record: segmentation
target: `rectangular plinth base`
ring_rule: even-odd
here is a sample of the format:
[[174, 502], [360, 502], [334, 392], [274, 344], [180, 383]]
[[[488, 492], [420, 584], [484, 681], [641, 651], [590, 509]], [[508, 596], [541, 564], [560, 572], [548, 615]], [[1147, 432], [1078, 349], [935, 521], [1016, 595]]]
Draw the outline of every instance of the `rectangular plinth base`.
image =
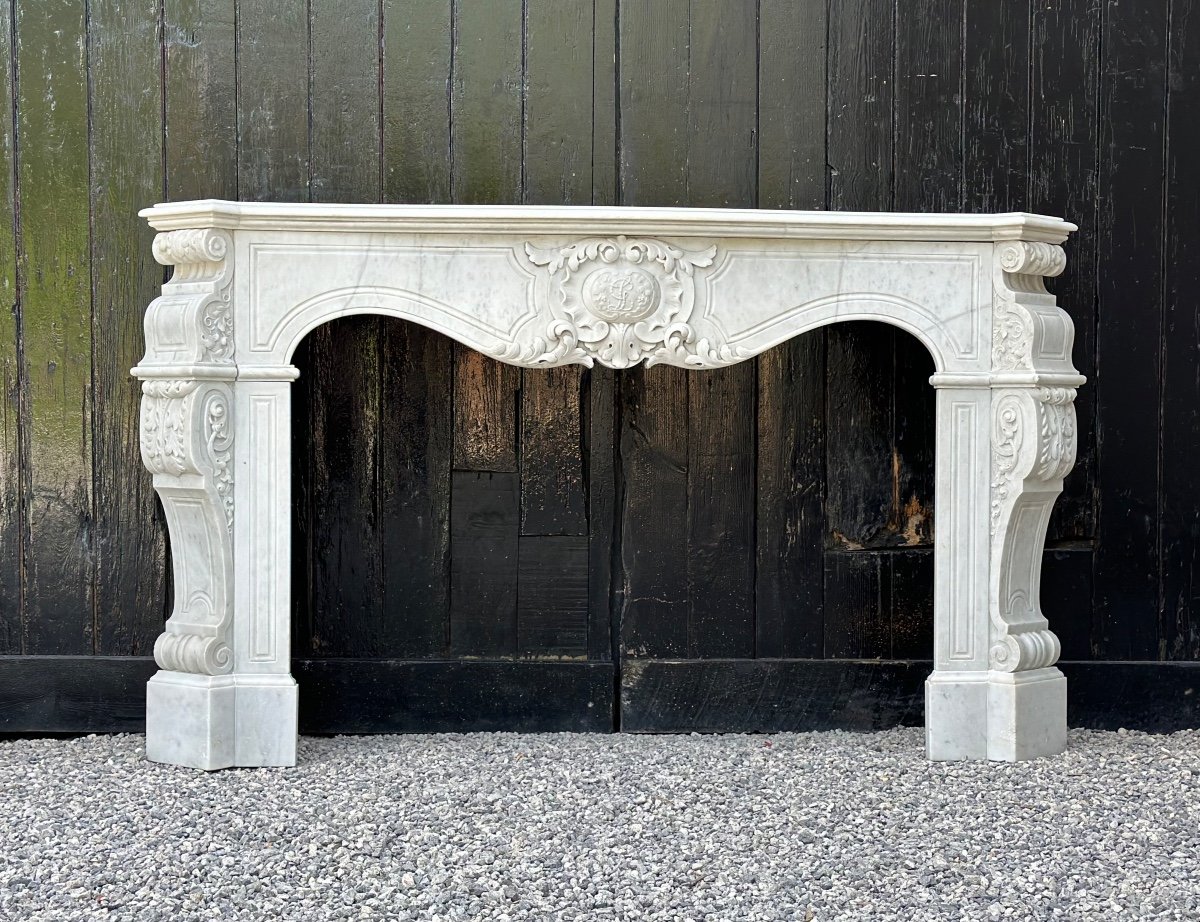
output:
[[203, 676], [161, 670], [147, 682], [146, 757], [152, 761], [209, 770], [232, 767], [292, 766], [296, 760], [298, 689], [290, 675]]
[[929, 759], [940, 761], [971, 759], [1015, 761], [1059, 754], [1065, 750], [1067, 739], [1066, 706], [1066, 679], [1056, 667], [1017, 673], [985, 672], [934, 672], [926, 682], [926, 748]]

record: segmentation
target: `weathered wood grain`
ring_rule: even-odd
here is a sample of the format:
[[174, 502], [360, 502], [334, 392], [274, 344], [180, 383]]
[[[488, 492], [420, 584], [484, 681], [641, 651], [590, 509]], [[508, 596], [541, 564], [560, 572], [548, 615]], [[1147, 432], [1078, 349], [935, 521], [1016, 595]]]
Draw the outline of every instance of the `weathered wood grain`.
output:
[[85, 3], [80, 0], [27, 0], [16, 5], [16, 129], [19, 135], [20, 245], [22, 375], [21, 406], [23, 481], [23, 569], [24, 649], [31, 654], [94, 653], [93, 462], [92, 407], [91, 221], [88, 167], [89, 138]]
[[450, 651], [453, 656], [468, 657], [513, 656], [517, 649], [517, 616], [519, 505], [519, 479], [515, 473], [455, 471], [453, 475], [451, 501], [451, 560]]
[[166, 532], [148, 471], [141, 464], [138, 440], [140, 385], [128, 372], [143, 354], [142, 310], [157, 294], [164, 274], [150, 253], [154, 233], [137, 214], [138, 209], [161, 197], [163, 188], [163, 135], [158, 2], [149, 0], [134, 3], [90, 6], [88, 57], [91, 120], [90, 147], [93, 234], [91, 239], [93, 354], [93, 533], [96, 574], [96, 653], [111, 655], [145, 655], [151, 652], [166, 617]]
[[[238, 198], [238, 135], [236, 37], [237, 13], [235, 0], [164, 0], [162, 7], [162, 62], [164, 85], [165, 192], [167, 200], [180, 201], [207, 198]], [[254, 63], [243, 61], [243, 68], [248, 62], [253, 73]]]
[[453, 0], [384, 0], [382, 10], [383, 195], [386, 202], [409, 203], [434, 203], [450, 201], [451, 183], [451, 80]]
[[[758, 358], [756, 525], [755, 650], [758, 657], [816, 657], [822, 654], [823, 637], [825, 513], [824, 383], [827, 334], [824, 328], [778, 346]], [[826, 209], [826, 51], [828, 4], [811, 0], [797, 3], [767, 0], [759, 8], [758, 207]]]
[[1075, 403], [1079, 444], [1078, 463], [1066, 480], [1063, 495], [1058, 499], [1049, 527], [1049, 540], [1085, 540], [1095, 536], [1098, 489], [1096, 465], [1097, 435], [1096, 403], [1100, 385], [1096, 380], [1097, 234], [1101, 196], [1099, 185], [1099, 83], [1102, 4], [1089, 0], [1069, 0], [1059, 4], [1031, 4], [1031, 94], [1028, 207], [1035, 212], [1066, 216], [1079, 227], [1066, 244], [1067, 270], [1049, 285], [1075, 325], [1074, 364], [1089, 380], [1089, 385], [1079, 389]]
[[271, 0], [237, 0], [237, 103], [239, 196], [246, 200], [301, 201], [309, 200], [310, 167], [309, 118], [309, 24], [306, 4], [281, 4]]
[[[23, 653], [22, 608], [21, 602], [22, 494], [19, 426], [20, 416], [21, 371], [18, 348], [20, 317], [17, 256], [18, 252], [15, 175], [15, 139], [12, 117], [0, 118], [0, 282], [0, 655]], [[12, 4], [0, 4], [0, 99], [10, 106], [13, 96]]]
[[[305, 391], [304, 403], [309, 407], [307, 430], [311, 434], [312, 602], [313, 645], [327, 655], [343, 655], [352, 650], [375, 656], [389, 655], [392, 621], [383, 607], [382, 545], [378, 506], [381, 441], [380, 326], [393, 322], [376, 317], [353, 317], [336, 320], [311, 332], [296, 358], [302, 373], [296, 389]], [[378, 201], [381, 194], [380, 157], [378, 5], [372, 0], [350, 2], [311, 2], [311, 196], [314, 201]]]
[[1176, 0], [1171, 11], [1168, 67], [1167, 130], [1170, 142], [1168, 147], [1164, 276], [1164, 318], [1162, 332], [1162, 461], [1160, 491], [1161, 601], [1158, 656], [1169, 659], [1200, 659], [1200, 539], [1197, 506], [1200, 495], [1200, 470], [1195, 453], [1200, 444], [1200, 257], [1200, 178], [1194, 165], [1194, 152], [1200, 143], [1200, 124], [1194, 116], [1200, 105], [1200, 73], [1194, 65], [1200, 52], [1200, 8], [1194, 0]]
[[1163, 302], [1164, 176], [1167, 4], [1143, 4], [1136, 9], [1111, 0], [1104, 4], [1101, 44], [1099, 188], [1105, 190], [1098, 218], [1096, 365], [1102, 370], [1120, 363], [1119, 380], [1098, 379], [1095, 386], [1100, 395], [1097, 474], [1103, 490], [1097, 525], [1095, 613], [1099, 623], [1098, 643], [1107, 656], [1127, 660], [1150, 659], [1159, 656], [1159, 508], [1161, 331]]

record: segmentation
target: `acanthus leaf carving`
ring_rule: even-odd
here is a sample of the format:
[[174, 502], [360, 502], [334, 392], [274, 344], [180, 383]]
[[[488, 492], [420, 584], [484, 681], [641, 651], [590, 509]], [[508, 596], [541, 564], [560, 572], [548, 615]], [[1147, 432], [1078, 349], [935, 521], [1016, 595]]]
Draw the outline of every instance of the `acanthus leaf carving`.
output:
[[696, 298], [695, 269], [711, 267], [716, 253], [715, 245], [699, 251], [687, 251], [657, 239], [620, 236], [590, 238], [561, 246], [545, 248], [526, 243], [526, 258], [543, 272], [535, 296], [546, 320], [543, 334], [497, 349], [496, 356], [525, 365], [580, 363], [590, 367], [595, 362], [615, 368], [665, 363], [697, 367], [713, 367], [740, 361], [747, 356], [737, 347], [697, 334], [690, 321]]
[[232, 657], [226, 635], [232, 616], [232, 532], [234, 508], [232, 392], [228, 382], [209, 380], [151, 378], [143, 381], [140, 442], [144, 463], [155, 476], [154, 485], [162, 501], [172, 539], [175, 592], [173, 612], [155, 646], [155, 658], [162, 669], [210, 675], [224, 674], [232, 669]]
[[989, 653], [989, 666], [996, 671], [1013, 672], [1049, 667], [1057, 661], [1061, 648], [1057, 637], [1050, 631], [1039, 605], [1041, 557], [1047, 519], [1064, 477], [1074, 464], [1076, 451], [1076, 427], [1073, 403], [1075, 388], [1039, 386], [998, 391], [992, 410], [992, 473], [990, 487], [990, 531], [992, 538], [991, 612], [995, 631]]

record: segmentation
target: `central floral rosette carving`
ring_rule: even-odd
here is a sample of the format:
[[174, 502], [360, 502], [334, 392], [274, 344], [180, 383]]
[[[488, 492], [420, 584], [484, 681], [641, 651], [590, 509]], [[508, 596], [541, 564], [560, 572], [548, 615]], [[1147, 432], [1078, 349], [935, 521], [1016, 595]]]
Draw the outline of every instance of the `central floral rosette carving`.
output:
[[649, 366], [662, 362], [691, 367], [712, 367], [737, 361], [744, 357], [738, 349], [697, 334], [691, 323], [697, 297], [696, 271], [713, 265], [716, 247], [691, 252], [657, 239], [620, 237], [590, 238], [564, 245], [541, 247], [528, 243], [525, 248], [529, 262], [541, 269], [534, 297], [546, 325], [529, 331], [521, 341], [501, 347], [494, 353], [504, 359], [527, 365], [581, 363], [590, 366], [596, 361], [613, 368], [626, 368], [641, 362]]

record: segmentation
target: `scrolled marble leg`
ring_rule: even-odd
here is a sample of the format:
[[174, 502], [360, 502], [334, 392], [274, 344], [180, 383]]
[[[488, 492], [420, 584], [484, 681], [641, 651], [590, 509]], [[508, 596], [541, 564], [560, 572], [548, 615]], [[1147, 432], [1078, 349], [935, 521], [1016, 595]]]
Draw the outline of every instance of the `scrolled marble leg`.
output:
[[1002, 387], [994, 390], [992, 411], [991, 554], [989, 596], [992, 640], [989, 652], [988, 719], [988, 758], [1011, 761], [1061, 753], [1066, 747], [1066, 679], [1055, 665], [1062, 649], [1040, 608], [1041, 571], [1045, 536], [1053, 504], [1061, 492], [1063, 480], [1074, 464], [1076, 452], [1075, 389], [1061, 386]]

